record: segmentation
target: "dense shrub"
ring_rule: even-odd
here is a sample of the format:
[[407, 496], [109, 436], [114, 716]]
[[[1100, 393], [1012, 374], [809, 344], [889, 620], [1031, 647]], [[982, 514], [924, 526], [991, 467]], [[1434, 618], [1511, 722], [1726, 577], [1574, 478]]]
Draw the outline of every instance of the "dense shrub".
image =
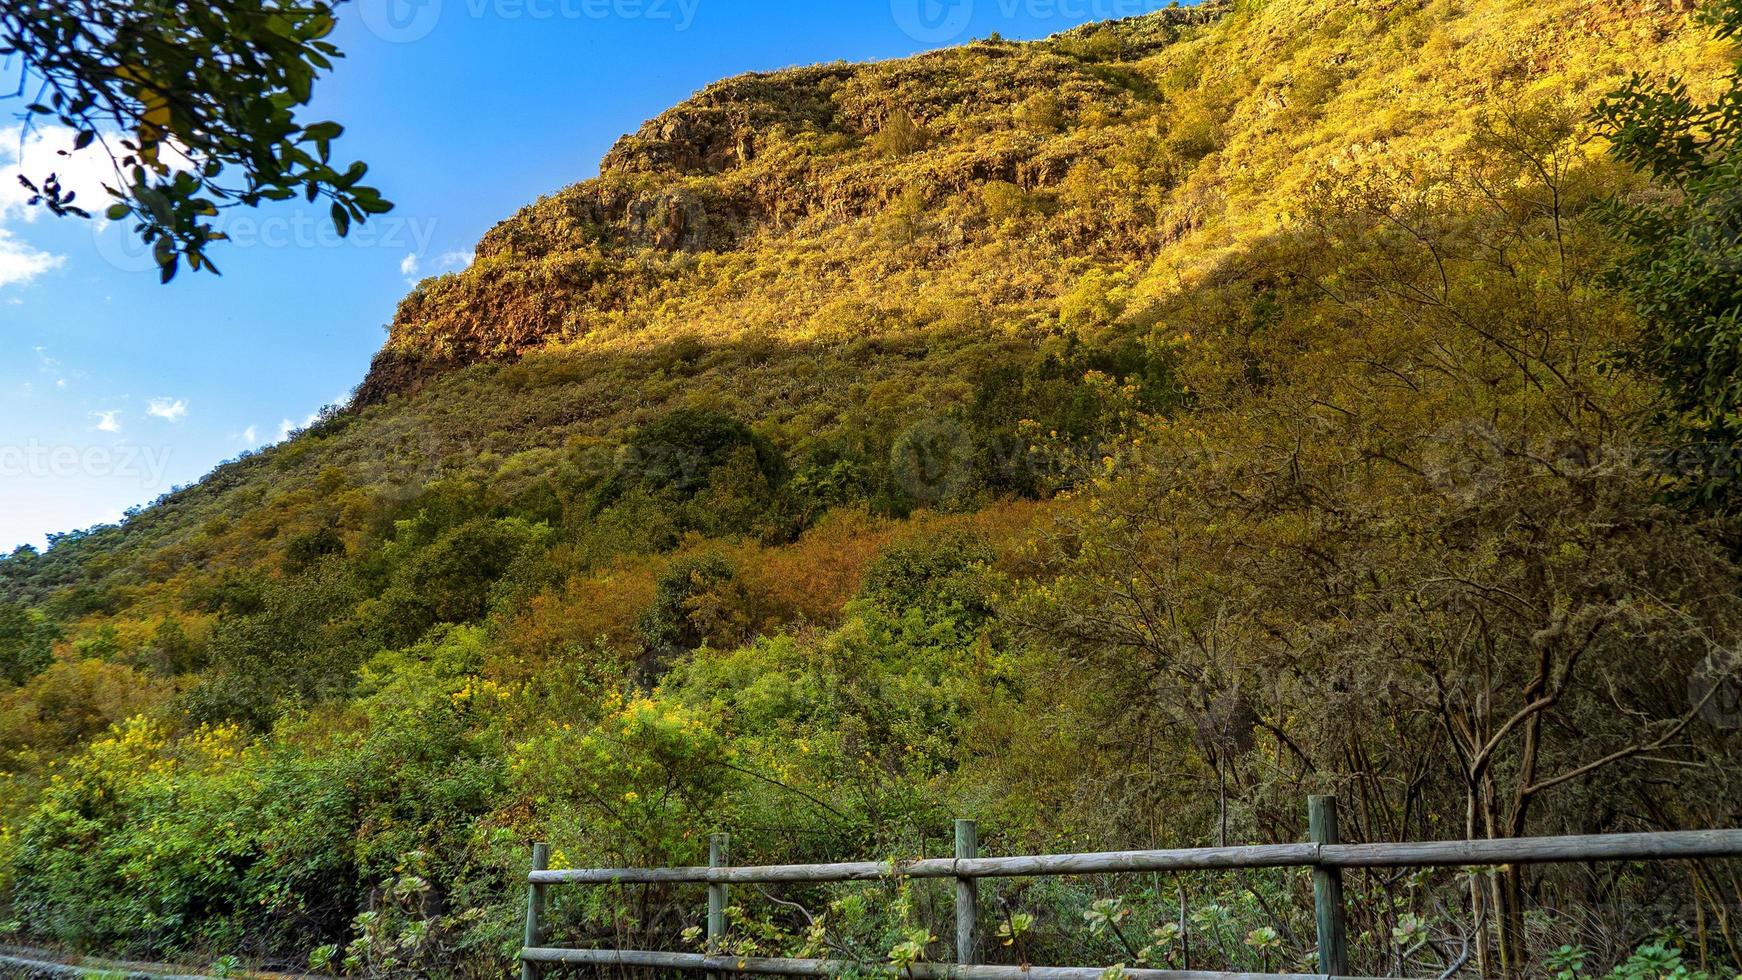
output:
[[214, 667], [188, 695], [187, 707], [194, 718], [210, 722], [237, 721], [259, 729], [267, 728], [288, 705], [342, 695], [350, 686], [355, 670], [379, 643], [378, 635], [359, 613], [364, 598], [357, 579], [345, 566], [331, 562], [318, 565], [308, 573], [272, 581], [261, 587], [258, 611], [223, 614], [212, 632], [207, 650]]
[[15, 603], [0, 601], [0, 678], [14, 685], [23, 684], [46, 668], [52, 659], [52, 645], [59, 636], [57, 627], [40, 614]]
[[640, 429], [619, 454], [615, 473], [595, 493], [592, 510], [597, 517], [610, 506], [641, 497], [657, 507], [676, 507], [675, 526], [677, 531], [693, 529], [715, 534], [746, 533], [762, 522], [788, 472], [784, 455], [776, 446], [734, 418], [708, 409], [682, 408]]

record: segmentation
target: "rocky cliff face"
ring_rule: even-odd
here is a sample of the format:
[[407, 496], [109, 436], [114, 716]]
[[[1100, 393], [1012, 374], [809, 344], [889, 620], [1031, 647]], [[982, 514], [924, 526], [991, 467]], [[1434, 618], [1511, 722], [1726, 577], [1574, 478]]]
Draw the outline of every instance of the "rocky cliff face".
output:
[[[600, 175], [527, 207], [484, 235], [470, 271], [425, 284], [401, 303], [387, 344], [357, 394], [362, 405], [376, 403], [456, 367], [573, 339], [590, 318], [624, 308], [656, 272], [660, 255], [742, 252], [753, 238], [778, 243], [875, 215], [910, 188], [957, 193], [997, 181], [1033, 190], [1058, 184], [1082, 154], [1053, 140], [1069, 116], [1132, 107], [1151, 83], [1124, 65], [1156, 54], [1227, 16], [1231, 3], [1213, 2], [1119, 22], [1081, 28], [1039, 43], [985, 42], [896, 62], [867, 65], [837, 64], [737, 77], [710, 86], [618, 141], [601, 163]], [[916, 126], [917, 146], [885, 145], [880, 138], [891, 126]]]
[[1259, 240], [1336, 168], [1429, 163], [1472, 131], [1481, 107], [1546, 93], [1576, 104], [1636, 67], [1616, 52], [1659, 49], [1687, 20], [1681, 0], [1568, 0], [1532, 5], [1490, 0], [1450, 7], [1443, 3], [1278, 0], [1244, 9], [1220, 2], [1078, 29], [1038, 43], [982, 42], [902, 60], [862, 65], [835, 64], [733, 78], [708, 87], [617, 142], [593, 178], [530, 205], [485, 234], [470, 270], [422, 283], [398, 308], [387, 343], [358, 393], [362, 404], [378, 403], [456, 367], [544, 348], [632, 349], [682, 334], [708, 339], [859, 334], [891, 322], [925, 321], [919, 297], [889, 292], [878, 280], [899, 271], [923, 272], [926, 286], [1024, 322], [1069, 290], [1086, 263], [1177, 261], [1184, 285], [1241, 243]]

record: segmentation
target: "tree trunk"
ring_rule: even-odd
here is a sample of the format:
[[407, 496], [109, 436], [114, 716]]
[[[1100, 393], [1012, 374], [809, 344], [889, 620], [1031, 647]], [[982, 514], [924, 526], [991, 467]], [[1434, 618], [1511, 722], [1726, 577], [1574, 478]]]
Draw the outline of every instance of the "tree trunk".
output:
[[[1470, 873], [1469, 884], [1471, 912], [1471, 941], [1474, 945], [1478, 972], [1482, 980], [1488, 980], [1493, 975], [1491, 971], [1488, 926], [1481, 875], [1473, 869]], [[1466, 839], [1476, 839], [1478, 831], [1476, 816], [1478, 787], [1470, 786], [1467, 791], [1466, 826]]]
[[1505, 865], [1494, 879], [1501, 898], [1501, 935], [1503, 966], [1507, 980], [1521, 980], [1525, 975], [1526, 945], [1524, 932], [1522, 870], [1517, 864]]

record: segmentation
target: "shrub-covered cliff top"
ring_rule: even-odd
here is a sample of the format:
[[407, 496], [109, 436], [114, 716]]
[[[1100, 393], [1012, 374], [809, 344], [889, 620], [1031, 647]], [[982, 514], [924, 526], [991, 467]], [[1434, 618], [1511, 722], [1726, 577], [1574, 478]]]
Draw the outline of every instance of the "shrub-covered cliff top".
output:
[[972, 304], [997, 327], [1033, 333], [1090, 265], [1145, 262], [1136, 292], [1152, 296], [1210, 274], [1227, 257], [1278, 228], [1314, 181], [1340, 168], [1386, 164], [1427, 167], [1458, 153], [1480, 115], [1546, 95], [1584, 106], [1630, 73], [1699, 63], [1711, 45], [1686, 29], [1683, 5], [1653, 0], [1563, 0], [1554, 3], [1277, 0], [1179, 9], [1088, 27], [1032, 44], [990, 40], [898, 61], [795, 69], [718, 82], [622, 139], [602, 163], [600, 175], [528, 206], [484, 236], [471, 269], [425, 282], [403, 302], [362, 398], [374, 403], [447, 367], [536, 349], [613, 350], [644, 348], [678, 336], [833, 341], [885, 334], [942, 306]]
[[388, 342], [359, 388], [358, 411], [316, 426], [306, 437], [230, 465], [116, 528], [62, 539], [55, 558], [7, 568], [4, 579], [34, 598], [79, 582], [139, 586], [235, 555], [247, 564], [277, 553], [322, 486], [339, 481], [366, 496], [400, 496], [479, 452], [517, 458], [513, 480], [537, 483], [568, 452], [608, 454], [636, 428], [677, 404], [705, 403], [753, 424], [803, 454], [847, 429], [873, 429], [970, 404], [1003, 364], [1041, 360], [1154, 374], [1155, 329], [1168, 302], [1198, 285], [1275, 276], [1255, 259], [1321, 179], [1393, 167], [1426, 171], [1457, 157], [1482, 117], [1547, 98], [1575, 115], [1631, 72], [1682, 71], [1697, 88], [1714, 80], [1725, 50], [1669, 0], [1272, 1], [1169, 10], [1025, 44], [991, 39], [903, 60], [794, 69], [721, 81], [621, 139], [595, 177], [527, 206], [485, 235], [470, 269], [422, 282], [399, 306]]

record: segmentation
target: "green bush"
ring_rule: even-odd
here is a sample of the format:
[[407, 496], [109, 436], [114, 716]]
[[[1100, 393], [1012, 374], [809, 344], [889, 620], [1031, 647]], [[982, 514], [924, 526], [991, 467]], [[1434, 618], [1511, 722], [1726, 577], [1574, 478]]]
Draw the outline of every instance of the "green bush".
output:
[[46, 668], [52, 660], [54, 643], [60, 635], [57, 627], [43, 616], [16, 603], [0, 601], [0, 678], [14, 685], [23, 684]]
[[639, 430], [626, 444], [613, 475], [598, 492], [594, 507], [595, 513], [636, 489], [682, 502], [707, 489], [716, 470], [735, 461], [744, 461], [770, 485], [777, 485], [786, 475], [785, 459], [774, 445], [741, 422], [719, 412], [701, 408], [685, 408], [673, 412]]

